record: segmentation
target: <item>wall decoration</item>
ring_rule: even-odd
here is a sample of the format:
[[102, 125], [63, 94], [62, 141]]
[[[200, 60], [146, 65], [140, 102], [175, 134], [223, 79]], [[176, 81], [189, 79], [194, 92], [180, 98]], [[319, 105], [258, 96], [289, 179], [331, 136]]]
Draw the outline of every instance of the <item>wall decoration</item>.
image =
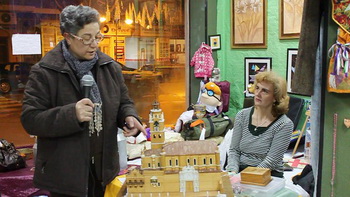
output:
[[348, 1], [346, 1], [332, 0], [332, 17], [333, 21], [339, 25], [344, 31], [349, 34], [350, 32], [350, 21], [346, 19], [348, 19], [348, 12], [350, 4], [350, 2]]
[[293, 79], [295, 71], [296, 65], [296, 61], [298, 50], [299, 49], [287, 49], [287, 92], [292, 93]]
[[210, 35], [209, 38], [209, 45], [211, 46], [212, 50], [217, 50], [221, 49], [221, 36], [219, 35]]
[[280, 39], [286, 39], [299, 38], [302, 20], [302, 16], [303, 10], [304, 0], [280, 0]]
[[252, 86], [254, 84], [255, 76], [255, 75], [259, 73], [259, 72], [270, 71], [272, 67], [272, 58], [267, 57], [262, 58], [258, 57], [248, 57], [250, 58], [245, 58], [245, 95], [246, 97], [250, 97], [254, 96], [254, 93], [249, 91], [249, 90]]
[[231, 48], [266, 48], [267, 46], [266, 37], [267, 11], [267, 0], [257, 0], [253, 1], [247, 0], [231, 0], [231, 13], [232, 17], [231, 32]]

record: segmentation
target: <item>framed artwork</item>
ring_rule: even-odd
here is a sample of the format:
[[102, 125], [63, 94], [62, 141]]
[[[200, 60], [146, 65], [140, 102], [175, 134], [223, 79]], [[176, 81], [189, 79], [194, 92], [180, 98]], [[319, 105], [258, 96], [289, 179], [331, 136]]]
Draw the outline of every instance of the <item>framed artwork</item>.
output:
[[209, 38], [209, 45], [211, 46], [212, 50], [217, 50], [221, 49], [221, 36], [219, 35], [210, 35]]
[[181, 44], [176, 44], [176, 52], [181, 53], [182, 52], [182, 48]]
[[258, 57], [247, 57], [249, 58], [245, 58], [245, 97], [250, 97], [254, 96], [254, 93], [253, 92], [249, 92], [249, 88], [254, 84], [255, 79], [255, 75], [259, 73], [259, 72], [270, 71], [272, 67], [272, 58], [267, 57], [262, 58]]
[[267, 19], [267, 0], [257, 0], [253, 1], [253, 3], [249, 0], [231, 0], [231, 48], [267, 48], [267, 33], [266, 29]]
[[287, 84], [287, 92], [292, 93], [293, 93], [292, 91], [293, 83], [293, 79], [295, 71], [296, 66], [296, 62], [298, 51], [298, 49], [287, 49], [287, 80], [286, 78]]
[[292, 0], [294, 1], [286, 0], [280, 0], [280, 39], [288, 39], [299, 38], [300, 34], [302, 19], [304, 0]]

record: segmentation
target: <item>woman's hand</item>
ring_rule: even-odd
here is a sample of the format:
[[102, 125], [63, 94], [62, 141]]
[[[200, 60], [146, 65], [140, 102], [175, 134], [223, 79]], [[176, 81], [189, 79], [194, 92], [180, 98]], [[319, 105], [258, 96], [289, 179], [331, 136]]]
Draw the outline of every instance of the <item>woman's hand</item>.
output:
[[125, 119], [125, 126], [123, 128], [124, 132], [123, 132], [126, 137], [131, 136], [135, 136], [140, 131], [145, 135], [147, 134], [145, 129], [135, 117], [131, 116], [127, 116]]
[[93, 115], [93, 109], [94, 105], [90, 99], [86, 98], [84, 98], [76, 103], [75, 107], [76, 111], [76, 115], [79, 122], [87, 122], [91, 120]]

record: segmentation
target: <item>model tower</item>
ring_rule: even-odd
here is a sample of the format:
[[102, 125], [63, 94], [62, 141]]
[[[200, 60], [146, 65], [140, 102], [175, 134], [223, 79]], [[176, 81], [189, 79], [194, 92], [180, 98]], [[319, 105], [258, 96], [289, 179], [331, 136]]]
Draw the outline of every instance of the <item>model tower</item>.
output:
[[159, 102], [155, 101], [152, 105], [153, 105], [153, 109], [151, 109], [149, 116], [149, 122], [151, 134], [151, 139], [152, 149], [161, 149], [164, 144], [164, 126], [164, 115], [162, 111], [159, 107]]

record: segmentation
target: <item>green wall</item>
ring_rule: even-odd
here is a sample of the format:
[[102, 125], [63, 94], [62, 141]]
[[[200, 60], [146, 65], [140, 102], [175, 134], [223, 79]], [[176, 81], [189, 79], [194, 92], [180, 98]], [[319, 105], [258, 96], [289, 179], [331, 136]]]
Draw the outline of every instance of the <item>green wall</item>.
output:
[[[332, 177], [332, 164], [333, 142], [333, 132], [334, 128], [333, 123], [333, 117], [335, 113], [338, 113], [336, 146], [336, 171], [334, 185], [334, 196], [349, 196], [350, 175], [349, 164], [350, 136], [350, 129], [346, 128], [344, 124], [343, 125], [344, 118], [350, 118], [349, 108], [350, 110], [350, 95], [348, 94], [330, 93], [325, 90], [325, 114], [323, 138], [323, 153], [322, 168], [321, 196], [331, 196], [331, 186], [330, 181]], [[329, 15], [328, 34], [328, 42], [327, 44], [328, 48], [335, 43], [337, 26]], [[330, 61], [328, 57], [327, 62]]]
[[217, 67], [220, 67], [222, 80], [228, 80], [231, 84], [231, 91], [229, 115], [233, 116], [242, 108], [244, 97], [243, 90], [244, 92], [244, 57], [272, 57], [272, 70], [284, 77], [286, 76], [287, 50], [289, 48], [298, 48], [298, 39], [279, 40], [279, 0], [269, 0], [267, 3], [267, 49], [232, 49], [231, 46], [231, 1], [229, 0], [217, 0], [217, 33], [221, 35], [221, 50], [216, 51], [217, 55]]

